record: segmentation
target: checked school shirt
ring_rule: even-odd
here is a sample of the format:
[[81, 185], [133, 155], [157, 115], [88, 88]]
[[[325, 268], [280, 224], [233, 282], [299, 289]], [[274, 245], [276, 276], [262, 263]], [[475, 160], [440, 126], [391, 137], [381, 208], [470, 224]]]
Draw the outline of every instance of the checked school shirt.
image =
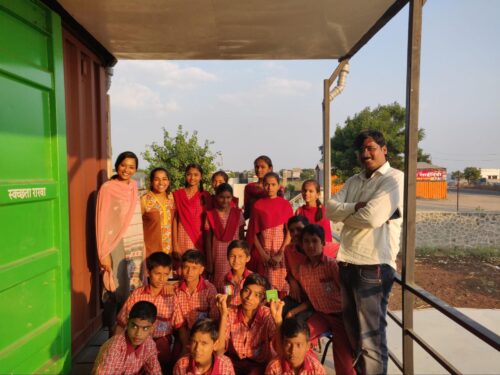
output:
[[117, 322], [121, 327], [126, 328], [129, 314], [131, 309], [136, 302], [145, 301], [153, 303], [157, 309], [157, 318], [153, 334], [153, 338], [156, 338], [171, 335], [173, 330], [172, 322], [175, 303], [175, 295], [168, 295], [163, 291], [156, 296], [152, 295], [151, 290], [149, 286], [144, 286], [133, 291], [118, 314], [117, 318]]
[[241, 305], [240, 307], [228, 309], [228, 317], [226, 331], [226, 345], [227, 353], [235, 355], [240, 359], [248, 358], [260, 363], [269, 361], [275, 353], [271, 346], [271, 344], [276, 332], [276, 326], [269, 308], [264, 306], [259, 307], [253, 319], [249, 325], [245, 324]]
[[157, 356], [157, 352], [156, 345], [152, 338], [148, 337], [142, 344], [134, 348], [125, 332], [114, 336], [105, 342], [101, 348], [95, 362], [92, 374], [97, 375], [134, 375], [138, 374], [161, 375], [162, 371]]
[[173, 318], [173, 325], [176, 330], [186, 323], [189, 330], [196, 321], [200, 319], [209, 317], [215, 319], [219, 319], [219, 312], [216, 306], [216, 300], [217, 290], [213, 284], [201, 277], [200, 278], [199, 283], [193, 293], [189, 292], [186, 282], [184, 281], [176, 285], [174, 289], [176, 297]]

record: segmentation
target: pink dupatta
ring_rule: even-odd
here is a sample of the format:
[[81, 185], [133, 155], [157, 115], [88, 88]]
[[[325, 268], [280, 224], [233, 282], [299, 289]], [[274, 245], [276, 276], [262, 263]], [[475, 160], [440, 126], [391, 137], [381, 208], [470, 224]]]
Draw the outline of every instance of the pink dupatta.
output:
[[[136, 182], [132, 180], [127, 184], [114, 180], [109, 180], [101, 186], [97, 197], [96, 220], [96, 235], [98, 255], [101, 264], [111, 266], [105, 259], [112, 251], [123, 237], [129, 226], [133, 216], [138, 199], [138, 190]], [[103, 272], [103, 281], [105, 289], [114, 292], [116, 288], [112, 272], [112, 270]]]

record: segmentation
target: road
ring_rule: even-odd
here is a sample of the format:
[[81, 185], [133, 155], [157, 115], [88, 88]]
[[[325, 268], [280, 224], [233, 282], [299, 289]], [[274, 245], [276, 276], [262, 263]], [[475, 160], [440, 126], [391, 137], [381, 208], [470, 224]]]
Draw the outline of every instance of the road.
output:
[[[476, 189], [464, 188], [460, 188], [460, 194], [484, 195], [500, 196], [500, 191], [486, 190]], [[456, 193], [456, 188], [454, 187], [449, 187], [448, 190], [449, 194], [451, 192]]]
[[[480, 211], [491, 212], [500, 212], [500, 192], [492, 191], [487, 191], [486, 195], [484, 191], [480, 191], [472, 189], [461, 189], [459, 196], [459, 212], [476, 212]], [[437, 200], [417, 199], [417, 211], [438, 211], [457, 212], [457, 196], [456, 191], [448, 190], [448, 198], [445, 200]]]

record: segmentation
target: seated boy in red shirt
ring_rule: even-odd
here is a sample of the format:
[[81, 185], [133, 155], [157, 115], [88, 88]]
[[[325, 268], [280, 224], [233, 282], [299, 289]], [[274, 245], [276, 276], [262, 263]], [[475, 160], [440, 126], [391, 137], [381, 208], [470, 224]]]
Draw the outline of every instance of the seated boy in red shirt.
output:
[[241, 304], [240, 292], [247, 276], [253, 273], [245, 267], [250, 260], [250, 249], [248, 243], [243, 240], [234, 240], [229, 243], [227, 250], [227, 256], [230, 267], [231, 265], [231, 270], [224, 276], [224, 289], [218, 291], [226, 295], [227, 295], [227, 305], [230, 307], [235, 307]]
[[339, 273], [337, 264], [335, 260], [324, 255], [323, 252], [323, 246], [325, 245], [323, 228], [316, 224], [309, 224], [302, 231], [301, 241], [302, 247], [307, 257], [306, 263], [299, 266], [298, 273], [298, 280], [309, 301], [304, 305], [312, 306], [324, 321], [333, 335], [333, 350], [335, 370], [337, 374], [355, 375], [355, 371], [353, 367], [353, 353], [345, 328], [342, 316]]
[[154, 329], [154, 325], [157, 314], [157, 310], [154, 304], [146, 301], [139, 301], [131, 309], [128, 318], [127, 329], [123, 332], [115, 335], [103, 344], [96, 359], [92, 373], [96, 375], [123, 374], [131, 375], [138, 374], [161, 375], [162, 371], [158, 359], [156, 345], [151, 336]]
[[117, 316], [117, 324], [116, 334], [122, 333], [126, 328], [129, 314], [132, 307], [137, 301], [147, 301], [153, 303], [157, 309], [157, 320], [152, 335], [158, 350], [158, 358], [163, 368], [170, 362], [171, 357], [172, 329], [173, 331], [172, 320], [175, 302], [175, 297], [173, 293], [169, 293], [165, 290], [168, 286], [168, 278], [172, 268], [172, 260], [169, 254], [161, 252], [154, 252], [146, 260], [149, 284], [134, 290], [127, 300]]
[[276, 332], [275, 320], [279, 314], [281, 320], [282, 308], [278, 309], [276, 303], [272, 305], [273, 311], [264, 305], [266, 291], [269, 287], [268, 281], [262, 276], [256, 273], [252, 273], [246, 278], [240, 293], [241, 305], [227, 308], [225, 299], [219, 299], [219, 305], [221, 316], [221, 335], [225, 333], [225, 346], [226, 354], [232, 361], [237, 375], [262, 375], [267, 364], [275, 354], [271, 344]]
[[231, 360], [227, 356], [215, 354], [219, 340], [219, 328], [214, 320], [206, 318], [197, 321], [190, 330], [190, 353], [180, 358], [175, 365], [173, 372], [174, 375], [234, 375], [235, 373]]
[[311, 344], [309, 340], [310, 334], [307, 323], [303, 319], [288, 318], [281, 324], [280, 331], [280, 344], [281, 348], [279, 356], [270, 361], [265, 371], [265, 375], [326, 375], [325, 369], [321, 364], [316, 355], [311, 349]]
[[173, 321], [173, 325], [175, 329], [179, 330], [179, 336], [182, 347], [182, 354], [186, 354], [188, 351], [189, 331], [197, 320], [209, 317], [214, 319], [218, 319], [219, 315], [216, 303], [216, 298], [217, 292], [215, 286], [202, 277], [205, 267], [205, 257], [203, 253], [197, 250], [187, 250], [182, 256], [182, 261], [181, 272], [182, 278], [180, 283], [175, 286], [174, 290], [176, 297], [176, 303], [174, 308]]

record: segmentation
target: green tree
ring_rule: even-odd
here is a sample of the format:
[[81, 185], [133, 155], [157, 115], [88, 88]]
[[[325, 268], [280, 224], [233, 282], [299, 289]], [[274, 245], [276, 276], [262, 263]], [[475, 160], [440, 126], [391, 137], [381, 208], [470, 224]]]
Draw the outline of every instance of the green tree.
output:
[[[387, 157], [393, 167], [400, 169], [404, 169], [405, 125], [405, 108], [396, 102], [388, 105], [380, 105], [374, 109], [366, 108], [352, 117], [348, 117], [343, 127], [337, 126], [334, 135], [331, 139], [331, 160], [335, 175], [339, 176], [340, 181], [344, 181], [355, 173], [359, 173], [361, 169], [355, 153], [355, 148], [353, 144], [355, 138], [362, 130], [369, 129], [379, 130], [383, 133], [387, 143], [388, 154]], [[431, 162], [431, 157], [420, 149], [418, 151], [417, 160], [422, 161]], [[420, 142], [424, 137], [425, 133], [423, 129], [419, 129], [418, 137]]]
[[463, 172], [457, 170], [457, 171], [452, 172], [451, 174], [451, 178], [455, 180], [462, 179], [464, 179], [464, 175]]
[[303, 180], [315, 179], [315, 170], [310, 168], [303, 168], [300, 174], [300, 179]]
[[481, 171], [479, 168], [473, 167], [467, 167], [464, 169], [463, 176], [467, 181], [469, 183], [478, 181], [481, 177]]
[[172, 190], [176, 189], [184, 185], [184, 178], [185, 168], [188, 164], [195, 163], [200, 164], [204, 172], [203, 179], [204, 186], [209, 186], [212, 173], [217, 169], [214, 161], [220, 152], [211, 152], [210, 147], [214, 142], [206, 140], [203, 145], [199, 145], [198, 132], [194, 131], [191, 135], [186, 131], [184, 131], [182, 125], [179, 125], [175, 136], [171, 136], [167, 130], [163, 127], [163, 141], [161, 144], [154, 142], [150, 145], [146, 145], [146, 151], [141, 155], [149, 164], [147, 171], [148, 174], [154, 167], [163, 167], [167, 169], [171, 177], [171, 182]]

